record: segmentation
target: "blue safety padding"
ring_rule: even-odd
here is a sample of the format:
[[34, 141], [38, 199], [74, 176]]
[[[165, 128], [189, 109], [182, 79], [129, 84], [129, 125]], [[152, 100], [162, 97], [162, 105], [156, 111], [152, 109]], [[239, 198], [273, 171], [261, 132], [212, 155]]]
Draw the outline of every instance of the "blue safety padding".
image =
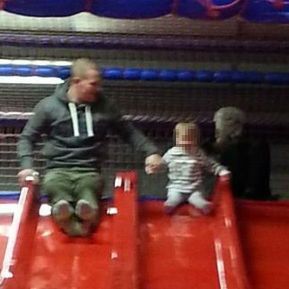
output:
[[265, 76], [265, 81], [270, 84], [283, 85], [289, 85], [289, 73], [267, 73]]
[[195, 80], [195, 75], [194, 71], [188, 70], [182, 70], [177, 72], [177, 80], [187, 82]]
[[289, 23], [289, 2], [282, 0], [277, 0], [270, 2], [266, 0], [247, 0], [241, 15], [245, 19], [253, 22], [282, 23]]
[[103, 77], [103, 78], [111, 80], [118, 80], [123, 79], [123, 69], [117, 68], [108, 68], [104, 69], [102, 73]]
[[13, 71], [14, 75], [21, 76], [32, 76], [34, 74], [33, 69], [31, 66], [14, 66], [14, 67]]
[[[0, 191], [0, 200], [18, 200], [20, 195], [20, 191]], [[48, 198], [46, 193], [41, 193], [41, 199], [43, 202], [48, 201]], [[104, 196], [100, 199], [103, 201], [111, 201], [112, 199], [112, 197]]]
[[234, 71], [233, 73], [232, 71], [232, 82], [235, 83], [248, 83], [249, 81], [249, 73], [247, 72], [238, 71]]
[[97, 1], [92, 1], [90, 12], [96, 15], [107, 17], [127, 19], [152, 18], [163, 16], [170, 13], [172, 8], [173, 0], [158, 0], [157, 2], [154, 0], [101, 0]]
[[254, 84], [256, 84], [264, 82], [264, 77], [265, 77], [264, 73], [258, 72], [248, 72], [248, 82]]
[[14, 68], [10, 65], [0, 65], [0, 76], [12, 76], [13, 74]]
[[141, 201], [163, 201], [167, 198], [165, 197], [157, 196], [147, 195], [143, 195], [139, 197], [138, 200]]
[[[289, 85], [289, 73], [270, 72], [246, 71], [224, 70], [215, 71], [207, 70], [181, 70], [177, 69], [133, 68], [124, 68], [111, 67], [107, 68], [100, 68], [101, 73], [103, 78], [109, 80], [125, 80], [134, 81], [138, 80], [149, 81], [161, 81], [174, 82], [172, 81], [188, 82], [192, 81], [201, 82], [230, 83], [256, 84], [265, 83], [270, 84]], [[0, 65], [0, 76], [24, 76], [58, 77], [62, 79], [67, 79], [70, 75], [70, 66], [53, 66], [17, 65]]]
[[141, 73], [141, 80], [148, 81], [154, 81], [159, 79], [159, 71], [155, 69], [143, 69]]
[[[203, 0], [126, 0], [61, 0], [10, 0], [8, 1], [2, 1], [4, 6], [3, 10], [16, 14], [38, 17], [63, 17], [77, 14], [83, 12], [89, 12], [97, 16], [125, 19], [138, 19], [153, 18], [171, 14], [175, 14], [179, 16], [193, 19], [212, 20], [220, 20], [235, 17], [242, 17], [247, 20], [254, 22], [262, 22], [289, 23], [289, 5], [288, 1], [282, 0], [276, 0], [272, 1], [264, 0], [213, 0], [209, 1]], [[85, 46], [84, 42], [79, 44]], [[46, 45], [44, 40], [43, 45]]]
[[143, 70], [139, 69], [130, 68], [126, 69], [125, 69], [123, 73], [123, 78], [126, 80], [139, 80], [141, 76], [141, 71]]
[[56, 0], [28, 0], [30, 1], [24, 0], [14, 0], [12, 1], [5, 1], [4, 11], [5, 10], [12, 13], [29, 16], [44, 17], [57, 16], [55, 17], [68, 16], [73, 15], [84, 11], [85, 7], [86, 0], [60, 0], [62, 1]]
[[35, 75], [37, 76], [44, 77], [59, 77], [57, 71], [54, 67], [48, 67], [50, 66], [46, 67], [41, 66], [37, 67], [36, 67], [35, 71]]
[[0, 199], [14, 200], [18, 200], [19, 198], [20, 192], [18, 191], [0, 191]]
[[196, 81], [203, 82], [209, 82], [213, 81], [213, 73], [212, 71], [204, 70], [198, 70], [197, 72], [196, 70], [195, 77]]
[[222, 83], [231, 82], [232, 78], [232, 71], [218, 71], [214, 73], [213, 78], [215, 82]]
[[195, 0], [196, 1], [190, 0], [180, 0], [179, 3], [177, 13], [180, 17], [181, 16], [194, 19], [204, 19], [208, 20], [225, 19], [231, 18], [240, 13], [244, 5], [244, 1], [240, 0], [241, 1], [229, 0], [217, 0], [207, 1], [203, 0], [199, 1]]
[[159, 80], [166, 81], [173, 81], [177, 80], [177, 72], [174, 70], [162, 70], [161, 72], [160, 70], [159, 76]]
[[70, 75], [70, 67], [57, 67], [59, 68], [55, 68], [57, 72], [57, 76], [62, 79], [65, 79], [69, 77]]

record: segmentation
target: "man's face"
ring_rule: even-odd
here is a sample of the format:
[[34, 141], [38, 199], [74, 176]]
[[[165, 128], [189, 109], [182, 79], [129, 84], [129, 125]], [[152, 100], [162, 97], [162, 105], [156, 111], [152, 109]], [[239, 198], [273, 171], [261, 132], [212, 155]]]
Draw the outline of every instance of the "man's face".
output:
[[83, 103], [88, 102], [88, 103], [94, 101], [98, 91], [100, 90], [101, 77], [99, 71], [90, 68], [82, 78], [76, 78], [76, 84], [78, 95], [77, 94], [78, 100], [78, 101]]

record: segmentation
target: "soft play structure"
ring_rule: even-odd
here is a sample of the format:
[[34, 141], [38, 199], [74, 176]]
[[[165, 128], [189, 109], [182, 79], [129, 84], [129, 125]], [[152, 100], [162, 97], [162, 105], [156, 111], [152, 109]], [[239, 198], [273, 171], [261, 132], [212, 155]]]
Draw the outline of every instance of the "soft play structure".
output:
[[[109, 161], [105, 164], [103, 172], [108, 184], [105, 194], [110, 198], [103, 201], [102, 220], [95, 234], [90, 238], [69, 238], [56, 228], [51, 218], [48, 203], [38, 194], [30, 180], [19, 194], [16, 176], [19, 169], [16, 154], [16, 144], [20, 133], [27, 119], [31, 114], [31, 108], [44, 93], [52, 92], [55, 86], [32, 84], [14, 85], [2, 90], [3, 110], [0, 115], [1, 131], [1, 176], [0, 231], [1, 289], [57, 289], [61, 288], [74, 289], [108, 288], [113, 289], [167, 289], [187, 289], [191, 288], [210, 289], [285, 289], [289, 281], [286, 271], [289, 255], [288, 236], [289, 202], [284, 200], [279, 202], [238, 200], [234, 199], [227, 182], [221, 180], [217, 183], [213, 196], [215, 210], [212, 215], [196, 218], [191, 217], [185, 204], [174, 216], [166, 216], [163, 211], [165, 180], [159, 180], [158, 176], [148, 177], [144, 175], [142, 157], [134, 153], [114, 136], [110, 134], [108, 147]], [[205, 80], [196, 77], [186, 82], [176, 79], [179, 71], [170, 71], [171, 78], [160, 78], [160, 70], [153, 75], [159, 79], [141, 79], [143, 70], [133, 70], [134, 74], [116, 68], [104, 70], [105, 86], [110, 95], [117, 95], [126, 110], [124, 120], [133, 122], [160, 146], [163, 150], [169, 146], [172, 138], [171, 132], [175, 123], [180, 120], [193, 119], [199, 123], [204, 133], [211, 133], [213, 124], [211, 112], [219, 102], [220, 96], [217, 89], [233, 85], [236, 89], [245, 88], [251, 92], [257, 90], [260, 82], [268, 80], [265, 74], [257, 81], [234, 84], [231, 77], [221, 84], [213, 78]], [[238, 101], [252, 109], [247, 124], [252, 135], [268, 135], [278, 143], [284, 143], [288, 134], [288, 119], [281, 113], [285, 108], [279, 104], [288, 102], [287, 95], [281, 94], [277, 103], [273, 95], [262, 98], [262, 105], [257, 98], [238, 96], [227, 101]], [[0, 67], [2, 75], [17, 74], [30, 76], [55, 77], [61, 81], [59, 67], [16, 66], [8, 64]], [[189, 94], [189, 90], [200, 89], [200, 85], [206, 85], [206, 93], [214, 88], [214, 94], [202, 94], [204, 98]], [[265, 83], [267, 89], [285, 91], [287, 84], [279, 82]], [[44, 161], [40, 152], [41, 144], [36, 149], [36, 166], [42, 172]], [[170, 94], [175, 87], [171, 83], [180, 87], [175, 95]], [[263, 108], [270, 108], [269, 113], [256, 113]], [[115, 83], [119, 84], [120, 94], [116, 94]], [[133, 168], [137, 171], [120, 173]], [[131, 75], [137, 75], [139, 79], [132, 79]], [[222, 95], [223, 103], [227, 99]], [[192, 118], [192, 106], [195, 110]], [[18, 112], [12, 111], [17, 106]], [[231, 72], [225, 75], [232, 76]]]
[[137, 1], [133, 0], [126, 1], [118, 0], [76, 0], [72, 2], [68, 0], [59, 1], [55, 0], [1, 0], [0, 4], [5, 11], [21, 15], [41, 17], [51, 17], [68, 16], [83, 12], [89, 12], [95, 15], [106, 17], [129, 19], [152, 18], [172, 14], [193, 19], [217, 19], [219, 20], [239, 16], [247, 20], [255, 22], [267, 22], [288, 23], [289, 3], [285, 0], [208, 0], [160, 0], [156, 1], [150, 0], [141, 0]]
[[[289, 141], [289, 43], [288, 38], [289, 4], [288, 0], [0, 0], [0, 44], [0, 289], [287, 289], [289, 282], [288, 268], [289, 262], [289, 204], [288, 199]], [[101, 211], [101, 222], [95, 233], [90, 238], [70, 238], [57, 228], [51, 217], [46, 195], [28, 178], [24, 187], [19, 188], [17, 174], [20, 169], [16, 150], [19, 137], [36, 104], [42, 99], [52, 94], [57, 86], [69, 77], [71, 62], [78, 57], [88, 57], [95, 60], [101, 72], [103, 93], [118, 105], [125, 121], [131, 122], [159, 147], [162, 154], [173, 145], [173, 128], [178, 121], [195, 121], [200, 127], [203, 140], [214, 138], [214, 113], [223, 106], [237, 106], [247, 114], [244, 132], [247, 138], [264, 140], [270, 144], [271, 160], [271, 182], [272, 196], [279, 194], [279, 201], [238, 199], [232, 194], [228, 180], [218, 179], [211, 197], [214, 204], [214, 212], [209, 216], [191, 217], [187, 203], [171, 216], [164, 214], [163, 207], [167, 179], [165, 174], [147, 176], [144, 171], [144, 156], [131, 148], [111, 132], [107, 137], [107, 159], [101, 168], [106, 181]], [[43, 143], [40, 139], [35, 149], [35, 168], [43, 178], [46, 163], [42, 153]], [[90, 23], [79, 23], [94, 18], [91, 29], [81, 31]], [[4, 19], [16, 19], [7, 30]], [[62, 31], [62, 16], [66, 21]], [[79, 22], [74, 19], [81, 15]]]

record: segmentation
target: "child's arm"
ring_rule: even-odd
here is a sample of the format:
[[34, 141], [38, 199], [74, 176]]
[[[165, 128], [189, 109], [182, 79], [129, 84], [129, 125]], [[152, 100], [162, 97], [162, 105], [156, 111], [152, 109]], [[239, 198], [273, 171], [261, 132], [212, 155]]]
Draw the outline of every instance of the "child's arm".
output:
[[199, 150], [201, 159], [204, 164], [206, 170], [211, 172], [218, 176], [222, 176], [229, 175], [230, 173], [230, 171], [224, 166], [220, 164], [212, 158], [207, 156], [202, 150]]
[[169, 150], [162, 156], [162, 164], [163, 166], [167, 166], [170, 161], [171, 157], [171, 154]]
[[162, 156], [162, 160], [159, 172], [163, 172], [167, 170], [168, 169], [168, 165], [170, 161], [171, 157], [170, 151], [168, 151]]

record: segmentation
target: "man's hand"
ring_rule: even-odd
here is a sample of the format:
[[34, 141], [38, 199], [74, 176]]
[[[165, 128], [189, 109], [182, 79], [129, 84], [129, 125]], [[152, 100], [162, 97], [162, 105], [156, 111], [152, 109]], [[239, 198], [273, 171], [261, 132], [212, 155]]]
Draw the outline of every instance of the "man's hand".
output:
[[27, 177], [30, 176], [28, 177], [33, 177], [33, 182], [34, 184], [38, 184], [39, 180], [39, 173], [36, 171], [32, 169], [25, 169], [21, 171], [20, 171], [17, 176], [18, 176], [18, 179], [21, 186], [23, 186]]
[[148, 156], [145, 161], [145, 170], [147, 174], [152, 174], [158, 172], [160, 169], [162, 161], [162, 157], [158, 154], [154, 154], [149, 156]]

